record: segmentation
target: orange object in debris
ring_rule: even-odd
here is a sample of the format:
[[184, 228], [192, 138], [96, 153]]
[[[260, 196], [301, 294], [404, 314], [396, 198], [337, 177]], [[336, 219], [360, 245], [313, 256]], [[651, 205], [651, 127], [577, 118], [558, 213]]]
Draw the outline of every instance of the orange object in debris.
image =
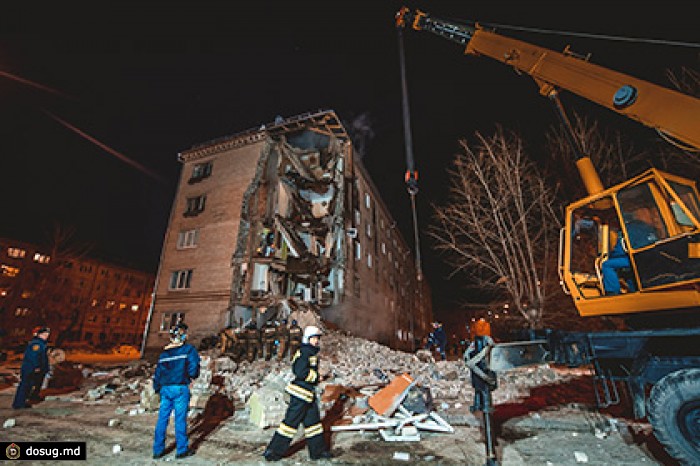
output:
[[409, 374], [406, 373], [394, 379], [384, 388], [368, 399], [368, 404], [379, 415], [389, 416], [396, 410], [406, 394], [406, 390], [410, 387], [414, 380]]
[[491, 336], [491, 330], [490, 323], [481, 317], [480, 319], [473, 323], [472, 326], [471, 332], [474, 337], [481, 336]]

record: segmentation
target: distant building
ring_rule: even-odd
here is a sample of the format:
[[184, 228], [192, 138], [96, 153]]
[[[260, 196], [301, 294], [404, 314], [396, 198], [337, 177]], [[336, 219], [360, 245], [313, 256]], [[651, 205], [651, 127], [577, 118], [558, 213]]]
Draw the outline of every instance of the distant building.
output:
[[11, 345], [24, 343], [31, 335], [32, 328], [38, 325], [48, 325], [52, 330], [51, 343], [78, 342], [107, 346], [125, 344], [139, 346], [142, 341], [155, 278], [153, 274], [84, 257], [76, 258], [29, 243], [0, 237], [0, 320], [5, 331], [5, 344]]
[[333, 110], [277, 120], [238, 134], [202, 144], [178, 154], [183, 167], [163, 247], [147, 344], [148, 352], [163, 347], [169, 326], [181, 320], [188, 324], [194, 342], [228, 325], [262, 325], [269, 320], [280, 320], [310, 307], [319, 310], [323, 318], [356, 335], [371, 338], [396, 348], [413, 349], [415, 340], [427, 333], [432, 316], [429, 286], [417, 278], [412, 252], [395, 227], [395, 223], [360, 161], [354, 157], [351, 141]]

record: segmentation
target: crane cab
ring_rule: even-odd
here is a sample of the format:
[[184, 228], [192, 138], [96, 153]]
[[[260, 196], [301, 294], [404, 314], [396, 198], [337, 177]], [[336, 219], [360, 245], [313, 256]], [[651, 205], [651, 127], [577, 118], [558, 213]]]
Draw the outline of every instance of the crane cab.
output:
[[656, 169], [651, 169], [634, 178], [569, 205], [566, 210], [566, 221], [560, 237], [559, 270], [561, 282], [565, 292], [571, 295], [580, 316], [619, 315], [623, 316], [675, 309], [681, 311], [700, 311], [700, 202], [694, 181], [665, 173]]

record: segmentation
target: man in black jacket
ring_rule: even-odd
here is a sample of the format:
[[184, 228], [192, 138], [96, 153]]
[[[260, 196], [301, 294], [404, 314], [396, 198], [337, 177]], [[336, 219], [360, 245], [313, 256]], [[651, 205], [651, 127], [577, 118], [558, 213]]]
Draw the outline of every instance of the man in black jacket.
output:
[[282, 459], [297, 431], [299, 425], [303, 423], [305, 436], [310, 458], [314, 460], [332, 458], [331, 452], [327, 449], [323, 437], [323, 427], [321, 423], [315, 388], [319, 381], [318, 366], [318, 353], [320, 349], [321, 330], [314, 326], [309, 326], [304, 329], [302, 344], [293, 356], [292, 369], [295, 379], [284, 389], [290, 395], [290, 401], [284, 419], [274, 434], [263, 455], [267, 461], [277, 461]]
[[14, 398], [12, 406], [15, 409], [31, 408], [27, 403], [27, 399], [33, 392], [37, 397], [46, 374], [49, 370], [49, 364], [47, 350], [47, 341], [50, 335], [50, 328], [41, 326], [34, 329], [32, 341], [31, 339], [24, 353], [23, 360], [21, 367], [21, 379]]
[[189, 449], [187, 433], [187, 415], [190, 398], [189, 383], [200, 375], [200, 358], [195, 347], [185, 342], [187, 338], [187, 325], [181, 322], [170, 329], [170, 343], [166, 346], [160, 356], [155, 370], [153, 384], [155, 392], [160, 394], [160, 405], [158, 418], [155, 430], [153, 449], [153, 459], [159, 459], [165, 455], [165, 438], [171, 412], [175, 410], [175, 431], [177, 451], [176, 458], [183, 458], [193, 455], [194, 451]]

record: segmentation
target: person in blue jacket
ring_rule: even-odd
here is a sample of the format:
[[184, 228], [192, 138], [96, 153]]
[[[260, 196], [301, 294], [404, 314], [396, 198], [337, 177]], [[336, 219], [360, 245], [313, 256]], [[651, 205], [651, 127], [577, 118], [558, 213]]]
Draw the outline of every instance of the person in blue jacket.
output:
[[[602, 262], [601, 269], [603, 283], [603, 287], [607, 296], [614, 295], [619, 295], [621, 291], [618, 269], [631, 268], [630, 258], [625, 244], [622, 230], [619, 230], [616, 243], [608, 255], [606, 260]], [[624, 218], [628, 236], [629, 245], [635, 249], [641, 248], [652, 244], [658, 240], [654, 227], [632, 214], [625, 214]], [[628, 291], [632, 292], [635, 291], [634, 283], [631, 279], [628, 284]]]
[[436, 347], [440, 355], [442, 360], [446, 360], [446, 356], [447, 336], [441, 322], [433, 322], [433, 326], [434, 330], [430, 334], [425, 349], [430, 349], [434, 346]]
[[32, 392], [38, 395], [45, 376], [49, 371], [49, 364], [47, 350], [47, 341], [50, 335], [50, 328], [42, 326], [34, 328], [33, 337], [28, 344], [23, 357], [23, 361], [21, 367], [21, 379], [14, 398], [12, 406], [15, 409], [19, 409], [32, 408], [26, 401]]
[[290, 401], [284, 418], [277, 429], [263, 454], [264, 458], [268, 461], [280, 461], [286, 453], [292, 440], [295, 436], [300, 424], [304, 425], [304, 433], [309, 452], [310, 459], [315, 460], [329, 459], [333, 457], [332, 453], [327, 449], [323, 436], [323, 431], [315, 388], [320, 380], [318, 369], [319, 365], [318, 354], [320, 347], [321, 330], [314, 326], [309, 326], [304, 329], [302, 344], [293, 356], [292, 369], [294, 376], [294, 380], [286, 386], [285, 390], [290, 396]]
[[159, 357], [154, 376], [153, 384], [155, 392], [160, 394], [160, 408], [155, 430], [153, 449], [153, 459], [159, 459], [165, 455], [165, 438], [171, 412], [175, 411], [176, 458], [183, 458], [193, 455], [194, 451], [189, 448], [187, 432], [187, 415], [190, 399], [189, 385], [191, 381], [199, 376], [200, 368], [200, 357], [195, 348], [186, 342], [188, 326], [181, 322], [170, 329], [170, 342]]

